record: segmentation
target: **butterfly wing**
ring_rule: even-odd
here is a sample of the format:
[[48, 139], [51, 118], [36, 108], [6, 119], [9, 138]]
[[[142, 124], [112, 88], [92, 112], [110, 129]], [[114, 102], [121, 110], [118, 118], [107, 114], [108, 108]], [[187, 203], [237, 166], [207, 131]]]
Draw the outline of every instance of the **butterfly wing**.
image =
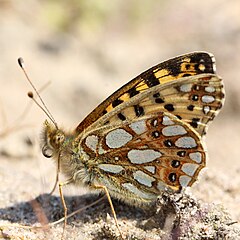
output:
[[[92, 112], [80, 123], [76, 129], [76, 133], [80, 133], [95, 122], [101, 117], [115, 110], [115, 108], [124, 103], [129, 101], [133, 98], [137, 96], [142, 94], [152, 88], [158, 86], [163, 86], [183, 78], [183, 77], [192, 76], [205, 73], [215, 73], [215, 60], [212, 54], [204, 52], [195, 52], [179, 56], [161, 63], [149, 69], [138, 76], [132, 80], [115, 92], [108, 98], [104, 101]], [[119, 113], [119, 120], [125, 120], [125, 116]], [[136, 107], [136, 111], [140, 113], [142, 108]]]
[[191, 125], [201, 136], [206, 133], [207, 127], [209, 122], [212, 121], [219, 111], [223, 104], [224, 98], [224, 92], [222, 80], [217, 75], [211, 74], [200, 74], [194, 76], [186, 77], [150, 88], [144, 92], [132, 98], [127, 102], [122, 103], [114, 109], [114, 111], [108, 113], [91, 125], [90, 128], [103, 125], [110, 124], [110, 125], [126, 121], [130, 121], [139, 117], [157, 112], [168, 112], [173, 114], [183, 121]]
[[182, 187], [191, 186], [196, 179], [200, 171], [205, 165], [206, 156], [199, 135], [189, 124], [185, 123], [170, 113], [157, 112], [140, 117], [136, 119], [119, 124], [102, 126], [84, 134], [81, 138], [79, 146], [81, 155], [86, 157], [87, 171], [89, 176], [94, 176], [94, 183], [105, 185], [113, 196], [131, 203], [136, 202], [148, 202], [153, 200], [164, 191], [180, 191]]

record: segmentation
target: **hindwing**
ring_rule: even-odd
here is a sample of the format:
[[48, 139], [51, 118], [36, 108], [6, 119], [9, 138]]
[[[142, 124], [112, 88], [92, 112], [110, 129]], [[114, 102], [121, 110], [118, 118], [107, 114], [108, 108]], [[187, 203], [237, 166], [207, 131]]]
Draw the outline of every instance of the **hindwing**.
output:
[[110, 192], [119, 198], [126, 195], [131, 199], [149, 201], [157, 197], [163, 190], [180, 191], [182, 187], [191, 186], [196, 179], [201, 169], [205, 166], [206, 156], [199, 134], [189, 125], [180, 120], [172, 114], [160, 112], [145, 116], [119, 125], [104, 126], [87, 133], [81, 139], [80, 145], [82, 155], [89, 157], [88, 164], [91, 164], [91, 173], [97, 176], [96, 180], [98, 184], [102, 184], [107, 187]]

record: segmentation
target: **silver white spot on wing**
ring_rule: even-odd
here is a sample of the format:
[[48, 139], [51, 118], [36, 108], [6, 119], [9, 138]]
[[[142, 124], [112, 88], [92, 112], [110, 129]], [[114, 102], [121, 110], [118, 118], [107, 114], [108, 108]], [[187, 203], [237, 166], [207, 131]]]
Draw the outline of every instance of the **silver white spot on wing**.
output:
[[86, 146], [95, 152], [96, 152], [98, 143], [98, 136], [94, 135], [90, 135], [89, 137], [88, 135], [85, 141]]
[[123, 167], [119, 165], [109, 164], [99, 164], [98, 167], [103, 170], [107, 172], [114, 173], [119, 173], [124, 169]]
[[216, 89], [212, 86], [207, 86], [206, 88], [205, 86], [205, 91], [209, 93], [212, 93], [216, 91]]
[[191, 163], [187, 163], [183, 164], [183, 165], [181, 169], [183, 172], [190, 176], [193, 176], [199, 166], [199, 165]]
[[194, 153], [190, 153], [189, 156], [191, 159], [197, 163], [201, 163], [202, 161], [202, 154], [199, 152], [192, 152]]
[[145, 166], [144, 168], [148, 171], [154, 174], [155, 174], [156, 168], [153, 166]]
[[212, 96], [208, 95], [204, 95], [203, 97], [202, 95], [202, 102], [207, 103], [211, 103], [215, 101], [215, 98]]
[[119, 148], [123, 146], [128, 143], [128, 142], [132, 140], [132, 135], [128, 133], [128, 132], [123, 129], [115, 129], [107, 134], [106, 139], [106, 143], [108, 147], [113, 148]]
[[144, 120], [140, 120], [142, 121], [137, 121], [132, 123], [129, 125], [132, 130], [136, 133], [138, 134], [142, 134], [142, 133], [146, 132], [147, 128], [146, 129], [146, 124]]
[[143, 172], [139, 170], [133, 173], [133, 175], [134, 179], [139, 182], [139, 183], [144, 185], [148, 187], [151, 187], [152, 186], [152, 182], [156, 181], [155, 180], [154, 178]]
[[181, 137], [180, 139], [179, 137], [175, 143], [176, 146], [180, 148], [193, 148], [197, 146], [197, 144], [194, 138], [190, 137]]
[[204, 106], [203, 109], [204, 114], [208, 114], [209, 113], [211, 109], [210, 110], [210, 106]]
[[168, 126], [163, 128], [162, 130], [162, 134], [165, 136], [172, 136], [183, 135], [187, 133], [187, 132], [183, 126], [177, 125], [171, 125], [173, 126]]
[[183, 92], [190, 92], [192, 88], [192, 84], [187, 83], [189, 84], [184, 84], [180, 86], [180, 91]]
[[184, 175], [183, 175], [179, 177], [179, 181], [181, 186], [183, 187], [187, 187], [190, 181], [191, 181], [191, 177]]
[[99, 155], [106, 153], [106, 152], [102, 147], [102, 143], [100, 143], [98, 149], [98, 154], [101, 154]]
[[167, 116], [163, 116], [163, 119], [162, 124], [165, 125], [172, 125], [175, 123]]
[[156, 198], [156, 195], [150, 193], [144, 192], [140, 190], [135, 186], [131, 183], [123, 183], [122, 186], [130, 192], [136, 195], [141, 198], [148, 200], [151, 200]]
[[194, 87], [197, 92], [200, 88], [199, 85], [195, 85], [195, 87]]
[[160, 151], [156, 151], [152, 149], [141, 150], [133, 149], [128, 152], [128, 157], [130, 161], [131, 162], [137, 164], [141, 164], [151, 162], [162, 156], [162, 153], [158, 152]]
[[154, 119], [152, 123], [153, 127], [156, 127], [158, 124], [158, 120], [156, 119]]

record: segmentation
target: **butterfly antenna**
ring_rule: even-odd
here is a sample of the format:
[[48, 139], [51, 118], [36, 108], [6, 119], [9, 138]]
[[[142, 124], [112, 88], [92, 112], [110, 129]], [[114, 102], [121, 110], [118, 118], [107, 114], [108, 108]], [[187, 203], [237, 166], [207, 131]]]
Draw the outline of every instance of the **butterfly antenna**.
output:
[[35, 103], [47, 116], [50, 119], [57, 129], [58, 129], [57, 123], [56, 122], [54, 118], [44, 102], [40, 95], [38, 91], [30, 79], [25, 69], [24, 62], [22, 58], [18, 58], [18, 63], [21, 68], [22, 69], [25, 76], [28, 81], [33, 89], [35, 93], [36, 93], [42, 104], [42, 105], [38, 102], [34, 96], [33, 92], [28, 92], [28, 97], [32, 99]]

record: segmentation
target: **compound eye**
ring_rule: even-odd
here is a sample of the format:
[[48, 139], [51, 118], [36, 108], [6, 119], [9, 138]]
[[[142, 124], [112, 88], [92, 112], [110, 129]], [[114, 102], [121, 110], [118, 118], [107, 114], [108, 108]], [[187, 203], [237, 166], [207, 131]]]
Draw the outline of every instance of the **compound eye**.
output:
[[56, 137], [56, 144], [62, 143], [64, 140], [65, 139], [64, 135], [60, 134], [59, 133]]
[[44, 145], [42, 149], [42, 154], [47, 158], [51, 158], [53, 154], [53, 150], [46, 145]]

